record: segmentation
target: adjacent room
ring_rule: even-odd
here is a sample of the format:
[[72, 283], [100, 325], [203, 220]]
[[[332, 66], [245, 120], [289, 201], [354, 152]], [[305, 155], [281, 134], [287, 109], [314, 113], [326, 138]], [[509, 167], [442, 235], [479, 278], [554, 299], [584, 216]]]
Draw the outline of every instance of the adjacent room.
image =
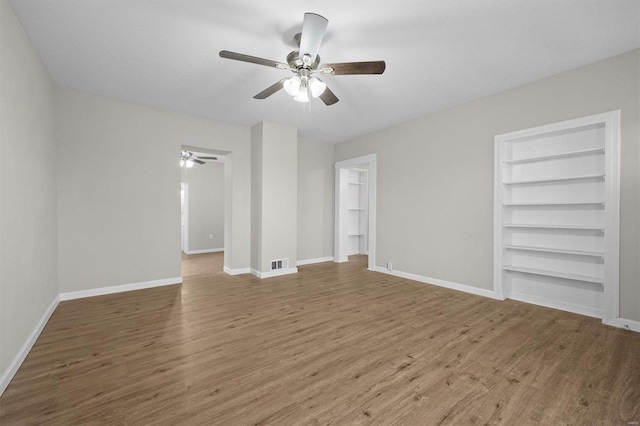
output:
[[640, 8], [638, 0], [515, 0], [345, 1], [0, 0], [0, 424], [7, 424], [204, 424], [237, 425], [359, 424], [450, 425], [473, 424], [530, 425], [572, 424], [637, 425], [640, 420]]

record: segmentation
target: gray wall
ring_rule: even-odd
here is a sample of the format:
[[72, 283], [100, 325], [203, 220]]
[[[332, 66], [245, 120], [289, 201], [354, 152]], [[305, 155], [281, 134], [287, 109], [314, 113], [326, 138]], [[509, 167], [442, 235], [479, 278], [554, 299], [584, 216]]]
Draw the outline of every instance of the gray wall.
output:
[[57, 133], [59, 257], [59, 280], [61, 292], [66, 292], [176, 277], [180, 277], [180, 179], [179, 152], [185, 141], [194, 146], [231, 152], [227, 157], [231, 180], [232, 203], [225, 203], [232, 232], [231, 242], [225, 249], [225, 266], [234, 269], [248, 267], [250, 239], [250, 128], [242, 127], [164, 111], [64, 89], [58, 87], [55, 92]]
[[182, 168], [182, 182], [188, 183], [188, 216], [188, 251], [192, 251], [224, 248], [224, 162], [208, 162], [202, 165], [197, 164], [188, 169]]
[[262, 221], [262, 161], [263, 145], [262, 141], [263, 123], [259, 123], [251, 128], [251, 142], [252, 146], [251, 167], [251, 249], [250, 269], [257, 271], [261, 269], [260, 263], [262, 258]]
[[8, 3], [4, 0], [0, 0], [0, 149], [2, 160], [0, 171], [0, 295], [0, 379], [4, 375], [16, 355], [58, 294], [57, 275], [56, 187], [52, 99], [52, 85], [46, 72]]
[[333, 257], [334, 223], [334, 181], [335, 177], [334, 158], [334, 145], [318, 143], [300, 139], [298, 145], [298, 261], [329, 257]]
[[253, 269], [259, 272], [269, 272], [271, 260], [289, 258], [289, 268], [295, 268], [297, 257], [297, 193], [297, 180], [298, 176], [297, 161], [297, 129], [268, 122], [262, 122], [252, 127], [252, 149], [253, 153], [252, 164], [252, 205], [253, 215], [252, 244], [257, 246], [252, 252], [251, 264]]
[[632, 320], [640, 320], [640, 194], [639, 149], [640, 49], [407, 123], [351, 140], [336, 146], [336, 161], [372, 153], [378, 153], [377, 263], [380, 267], [391, 261], [397, 270], [488, 289], [492, 287], [493, 137], [499, 134], [617, 109], [622, 109], [621, 216], [621, 256], [620, 263], [621, 317]]

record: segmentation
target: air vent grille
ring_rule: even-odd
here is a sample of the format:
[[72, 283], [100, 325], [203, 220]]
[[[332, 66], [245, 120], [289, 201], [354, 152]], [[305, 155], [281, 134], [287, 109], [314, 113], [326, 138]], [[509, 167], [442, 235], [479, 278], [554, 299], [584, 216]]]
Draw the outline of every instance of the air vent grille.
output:
[[288, 257], [283, 259], [278, 259], [270, 261], [270, 269], [271, 271], [284, 269], [288, 269], [289, 267], [289, 261]]

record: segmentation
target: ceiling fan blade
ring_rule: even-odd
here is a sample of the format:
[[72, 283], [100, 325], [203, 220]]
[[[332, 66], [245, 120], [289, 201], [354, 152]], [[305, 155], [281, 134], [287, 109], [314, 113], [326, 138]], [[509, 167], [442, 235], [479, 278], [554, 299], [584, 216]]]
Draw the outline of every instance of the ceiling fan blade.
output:
[[207, 164], [204, 161], [200, 160], [199, 159], [195, 157], [191, 157], [190, 160], [195, 162], [199, 164]]
[[303, 22], [302, 33], [300, 43], [300, 55], [301, 59], [305, 55], [311, 56], [310, 63], [314, 62], [317, 55], [328, 24], [328, 20], [320, 15], [313, 13], [305, 13]]
[[234, 52], [223, 50], [219, 52], [219, 56], [223, 58], [262, 65], [270, 67], [274, 67], [280, 69], [289, 69], [289, 65], [279, 62], [267, 59], [257, 57]]
[[257, 99], [264, 99], [272, 95], [278, 91], [283, 88], [283, 84], [287, 79], [288, 78], [284, 78], [279, 81], [268, 87], [268, 88], [257, 94], [252, 98]]
[[381, 74], [385, 71], [386, 67], [385, 61], [369, 61], [367, 62], [352, 62], [328, 64], [322, 64], [319, 68], [324, 75], [347, 75], [370, 74]]
[[326, 87], [325, 89], [319, 97], [325, 104], [325, 105], [329, 106], [334, 104], [338, 102], [339, 100], [335, 94], [328, 88], [330, 87]]
[[219, 158], [215, 157], [211, 157], [199, 156], [196, 158], [203, 160], [216, 160]]

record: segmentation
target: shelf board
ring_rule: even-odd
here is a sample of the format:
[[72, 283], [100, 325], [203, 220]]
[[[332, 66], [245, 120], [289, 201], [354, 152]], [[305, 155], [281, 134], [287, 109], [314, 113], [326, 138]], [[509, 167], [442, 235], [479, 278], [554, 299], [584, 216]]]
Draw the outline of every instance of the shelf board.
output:
[[531, 162], [542, 161], [563, 158], [582, 156], [594, 154], [600, 154], [605, 152], [604, 148], [589, 148], [591, 149], [586, 149], [554, 154], [544, 155], [524, 158], [518, 159], [513, 159], [502, 161], [506, 164], [517, 164]]
[[506, 265], [502, 267], [506, 271], [518, 272], [521, 273], [559, 278], [576, 281], [595, 283], [599, 284], [604, 285], [604, 279], [595, 277], [572, 274], [565, 273], [538, 269]]
[[503, 226], [506, 228], [519, 228], [542, 229], [550, 229], [573, 230], [601, 231], [604, 232], [604, 227], [589, 226], [567, 225], [552, 225], [530, 224], [504, 224]]
[[366, 183], [362, 182], [348, 182], [348, 184], [353, 185], [363, 185]]
[[551, 178], [539, 179], [531, 179], [508, 181], [502, 183], [505, 185], [529, 184], [538, 183], [544, 183], [559, 182], [580, 180], [595, 179], [604, 179], [605, 175], [603, 174], [592, 174], [588, 175], [585, 175], [566, 177]]
[[603, 201], [599, 202], [542, 202], [520, 203], [504, 203], [503, 206], [506, 207], [531, 206], [581, 206], [596, 205], [600, 205], [604, 206], [606, 202]]
[[348, 208], [349, 211], [362, 211], [365, 209], [361, 208]]
[[350, 237], [363, 236], [364, 236], [364, 233], [351, 233], [347, 235]]
[[600, 252], [596, 252], [579, 250], [571, 250], [551, 248], [529, 246], [509, 245], [504, 245], [504, 248], [510, 250], [530, 251], [537, 252], [563, 254], [580, 256], [599, 257], [604, 258], [604, 253]]

